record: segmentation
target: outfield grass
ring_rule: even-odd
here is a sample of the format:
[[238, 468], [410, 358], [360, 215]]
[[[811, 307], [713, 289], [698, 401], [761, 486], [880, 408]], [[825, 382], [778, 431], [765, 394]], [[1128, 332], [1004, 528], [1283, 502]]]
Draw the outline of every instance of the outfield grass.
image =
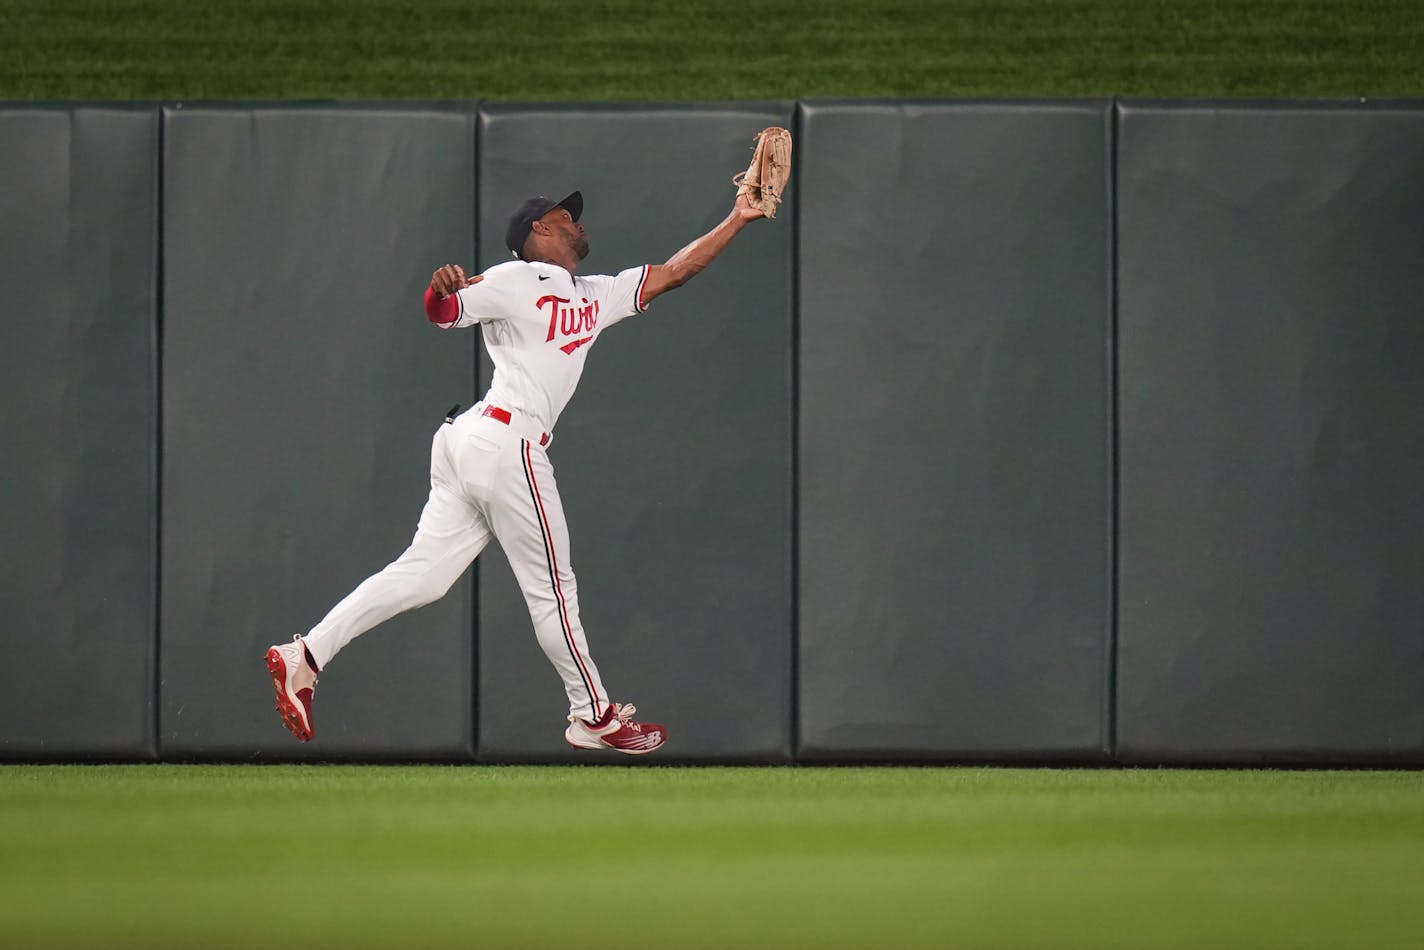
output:
[[620, 948], [733, 947], [1417, 947], [1424, 928], [1424, 774], [1368, 772], [1157, 771], [977, 769], [661, 769], [506, 767], [10, 766], [0, 770], [0, 946], [420, 946]]
[[514, 3], [473, 0], [231, 0], [0, 0], [0, 98], [470, 98], [529, 100], [703, 100], [824, 96], [1424, 96], [1424, 11], [1419, 0], [659, 0], [525, 0]]

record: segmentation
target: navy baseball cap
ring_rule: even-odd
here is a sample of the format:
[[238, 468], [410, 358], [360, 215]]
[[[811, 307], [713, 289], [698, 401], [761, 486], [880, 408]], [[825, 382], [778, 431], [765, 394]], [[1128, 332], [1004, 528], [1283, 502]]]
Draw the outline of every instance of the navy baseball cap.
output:
[[575, 191], [558, 201], [542, 195], [529, 198], [522, 202], [515, 210], [509, 220], [506, 233], [506, 245], [516, 256], [522, 258], [522, 248], [532, 230], [532, 224], [556, 207], [562, 207], [568, 210], [573, 220], [578, 222], [583, 208], [583, 200], [580, 191]]

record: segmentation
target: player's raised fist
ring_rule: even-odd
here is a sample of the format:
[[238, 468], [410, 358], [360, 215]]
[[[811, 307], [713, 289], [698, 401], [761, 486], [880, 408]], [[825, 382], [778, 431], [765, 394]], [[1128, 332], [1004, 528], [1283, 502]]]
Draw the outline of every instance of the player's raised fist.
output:
[[432, 276], [431, 286], [443, 299], [465, 287], [475, 285], [484, 279], [482, 275], [467, 277], [461, 265], [447, 264], [437, 269]]

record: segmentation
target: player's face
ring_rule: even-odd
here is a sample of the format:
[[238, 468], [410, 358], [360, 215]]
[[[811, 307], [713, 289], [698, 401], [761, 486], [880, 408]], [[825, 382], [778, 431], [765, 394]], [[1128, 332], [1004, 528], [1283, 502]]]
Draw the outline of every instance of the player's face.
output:
[[560, 207], [550, 211], [543, 219], [550, 224], [555, 236], [564, 242], [576, 255], [578, 260], [584, 260], [589, 252], [589, 244], [586, 230], [579, 224], [575, 222], [567, 209]]

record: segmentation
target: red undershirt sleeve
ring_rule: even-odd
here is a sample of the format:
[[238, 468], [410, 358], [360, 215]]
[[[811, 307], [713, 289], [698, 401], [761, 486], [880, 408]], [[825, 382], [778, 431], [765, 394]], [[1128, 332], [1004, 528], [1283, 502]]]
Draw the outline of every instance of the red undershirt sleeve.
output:
[[442, 299], [433, 287], [428, 287], [425, 294], [424, 305], [429, 320], [433, 323], [447, 327], [454, 324], [459, 318], [460, 307], [458, 298], [454, 293]]

